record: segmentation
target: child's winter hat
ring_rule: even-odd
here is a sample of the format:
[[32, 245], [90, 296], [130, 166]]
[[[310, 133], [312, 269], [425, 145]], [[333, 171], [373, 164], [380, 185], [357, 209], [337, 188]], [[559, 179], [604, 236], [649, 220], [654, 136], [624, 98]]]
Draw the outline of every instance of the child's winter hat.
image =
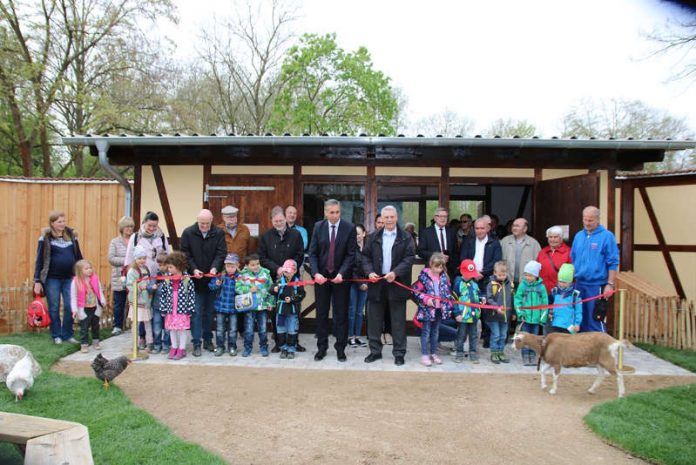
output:
[[228, 263], [233, 264], [237, 264], [237, 266], [240, 262], [240, 258], [238, 254], [232, 253], [230, 253], [226, 255], [224, 262], [226, 264]]
[[541, 264], [535, 260], [531, 260], [525, 265], [524, 269], [524, 273], [527, 273], [532, 275], [535, 277], [539, 277], [539, 275], [541, 268]]
[[461, 263], [459, 268], [460, 272], [464, 278], [468, 280], [476, 278], [478, 274], [474, 261], [470, 259], [464, 259]]
[[568, 283], [572, 283], [574, 278], [574, 265], [567, 263], [561, 264], [558, 274], [558, 281]]
[[282, 268], [284, 272], [295, 272], [297, 269], [297, 265], [296, 261], [292, 259], [289, 259], [284, 261]]
[[136, 259], [143, 257], [147, 257], [147, 253], [145, 249], [141, 246], [135, 246], [133, 250], [133, 258]]

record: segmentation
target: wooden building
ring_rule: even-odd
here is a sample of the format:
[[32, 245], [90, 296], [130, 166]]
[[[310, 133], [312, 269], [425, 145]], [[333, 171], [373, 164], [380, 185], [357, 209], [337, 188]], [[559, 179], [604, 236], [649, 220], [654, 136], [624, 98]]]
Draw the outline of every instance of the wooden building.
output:
[[[344, 218], [372, 229], [375, 215], [383, 205], [394, 204], [399, 211], [401, 224], [407, 221], [415, 223], [418, 229], [428, 225], [435, 207], [441, 205], [449, 208], [451, 218], [458, 218], [461, 212], [498, 214], [502, 224], [521, 215], [530, 220], [530, 233], [545, 245], [544, 231], [551, 225], [567, 225], [570, 239], [581, 227], [581, 209], [590, 204], [601, 208], [601, 222], [629, 247], [622, 247], [623, 268], [647, 260], [634, 260], [634, 204], [641, 194], [635, 180], [617, 179], [616, 172], [641, 170], [644, 163], [663, 160], [665, 151], [693, 149], [696, 145], [693, 141], [654, 140], [624, 140], [515, 138], [298, 136], [102, 135], [64, 137], [64, 144], [88, 146], [104, 165], [133, 166], [135, 175], [132, 198], [133, 217], [140, 218], [147, 209], [159, 212], [164, 219], [161, 223], [175, 246], [183, 229], [193, 223], [200, 208], [210, 208], [221, 222], [220, 208], [231, 203], [240, 208], [240, 219], [260, 233], [271, 227], [269, 213], [274, 205], [296, 205], [302, 224], [309, 229], [323, 214], [323, 200], [334, 197], [342, 202]], [[682, 293], [691, 299], [696, 296], [696, 283], [682, 284]], [[660, 245], [645, 245], [659, 257], [662, 252]], [[694, 208], [686, 206], [685, 216], [694, 221]], [[693, 252], [688, 245], [667, 250]], [[621, 184], [627, 185], [633, 195], [621, 192]]]

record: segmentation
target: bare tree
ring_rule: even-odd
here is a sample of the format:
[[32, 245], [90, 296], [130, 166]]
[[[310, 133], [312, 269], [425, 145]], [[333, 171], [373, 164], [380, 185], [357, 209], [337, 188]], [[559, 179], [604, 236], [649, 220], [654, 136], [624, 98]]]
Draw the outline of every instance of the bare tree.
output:
[[296, 18], [293, 4], [283, 0], [272, 0], [268, 2], [254, 2], [247, 0], [244, 6], [244, 11], [237, 11], [232, 17], [213, 29], [213, 33], [204, 33], [203, 37], [205, 48], [201, 55], [207, 75], [214, 83], [226, 132], [263, 134], [270, 115], [274, 100], [280, 87], [280, 69], [287, 49], [293, 36], [289, 28], [291, 24]]
[[473, 120], [465, 116], [459, 114], [449, 109], [445, 109], [444, 111], [419, 119], [416, 124], [414, 129], [417, 134], [421, 134], [429, 136], [441, 135], [445, 137], [454, 137], [458, 135], [465, 136], [471, 134], [474, 124]]
[[50, 113], [70, 73], [83, 73], [76, 62], [119, 32], [120, 28], [130, 26], [147, 15], [153, 16], [171, 11], [172, 7], [170, 0], [28, 0], [1, 0], [0, 5], [0, 29], [2, 33], [3, 46], [0, 52], [0, 92], [11, 112], [25, 176], [32, 176], [32, 149], [35, 144], [40, 145], [42, 170], [45, 177], [52, 174], [49, 127]]

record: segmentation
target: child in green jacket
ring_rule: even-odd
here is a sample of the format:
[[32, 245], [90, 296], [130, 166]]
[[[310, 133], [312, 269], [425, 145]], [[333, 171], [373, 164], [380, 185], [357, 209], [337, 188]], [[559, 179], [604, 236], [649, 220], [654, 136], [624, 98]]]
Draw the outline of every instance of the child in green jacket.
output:
[[[548, 322], [548, 309], [530, 309], [525, 307], [545, 306], [548, 305], [548, 296], [543, 281], [539, 276], [541, 265], [538, 261], [531, 260], [524, 268], [523, 278], [520, 282], [514, 298], [514, 304], [516, 311], [518, 320], [522, 323], [522, 331], [537, 335], [542, 334], [544, 325]], [[522, 357], [525, 366], [532, 366], [536, 365], [535, 359], [537, 354], [531, 349], [526, 347], [522, 349]]]
[[[240, 274], [235, 286], [235, 307], [237, 312], [246, 312], [244, 323], [244, 348], [242, 356], [246, 357], [250, 356], [253, 348], [254, 322], [258, 328], [260, 352], [263, 357], [268, 357], [267, 322], [268, 312], [274, 305], [274, 298], [270, 291], [273, 284], [270, 271], [260, 265], [260, 257], [256, 254], [252, 254], [246, 257], [247, 264]], [[237, 306], [237, 302], [244, 300], [251, 303], [251, 308]]]

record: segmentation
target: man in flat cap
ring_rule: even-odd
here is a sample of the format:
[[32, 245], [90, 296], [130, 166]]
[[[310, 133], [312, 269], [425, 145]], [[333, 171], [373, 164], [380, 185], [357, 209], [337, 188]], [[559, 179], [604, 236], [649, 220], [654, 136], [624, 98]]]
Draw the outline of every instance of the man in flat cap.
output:
[[217, 227], [224, 231], [227, 253], [233, 253], [243, 258], [247, 256], [250, 238], [250, 232], [247, 226], [238, 220], [239, 209], [231, 205], [223, 207], [221, 211], [223, 218], [223, 223]]

